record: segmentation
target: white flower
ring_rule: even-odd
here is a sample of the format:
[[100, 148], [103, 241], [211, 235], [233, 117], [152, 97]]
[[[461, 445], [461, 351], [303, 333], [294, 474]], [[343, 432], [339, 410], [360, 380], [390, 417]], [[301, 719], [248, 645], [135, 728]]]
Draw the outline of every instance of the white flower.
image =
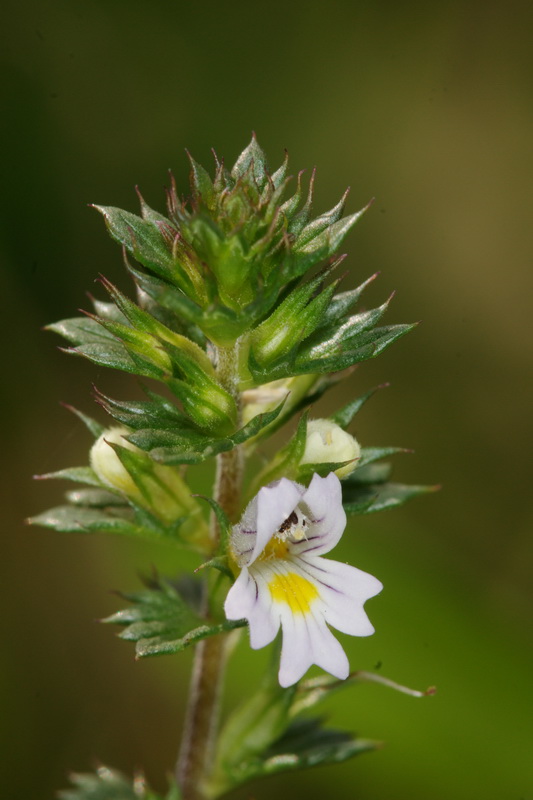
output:
[[351, 461], [345, 466], [335, 470], [335, 474], [344, 478], [354, 470], [361, 455], [361, 448], [356, 439], [333, 421], [328, 419], [314, 419], [307, 423], [306, 441], [304, 453], [301, 459], [300, 464], [317, 464], [321, 463]]
[[343, 649], [329, 629], [328, 624], [344, 633], [359, 636], [371, 635], [374, 630], [363, 608], [364, 602], [382, 589], [382, 584], [374, 577], [346, 564], [322, 558], [340, 540], [346, 524], [339, 479], [332, 472], [324, 479], [315, 474], [308, 489], [285, 478], [261, 489], [246, 509], [240, 523], [233, 528], [231, 539], [231, 553], [242, 570], [229, 592], [225, 604], [226, 617], [231, 620], [246, 618], [249, 623], [251, 647], [258, 650], [273, 641], [281, 624], [283, 632], [283, 639], [279, 677], [280, 684], [286, 688], [299, 680], [313, 663], [340, 679], [345, 679], [349, 673], [348, 659]]

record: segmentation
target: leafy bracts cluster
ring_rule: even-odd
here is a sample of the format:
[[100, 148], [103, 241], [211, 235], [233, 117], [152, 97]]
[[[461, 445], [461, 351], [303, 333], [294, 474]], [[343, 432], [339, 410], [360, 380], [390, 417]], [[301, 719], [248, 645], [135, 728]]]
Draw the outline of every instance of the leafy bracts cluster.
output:
[[[182, 405], [182, 414], [169, 409], [165, 418], [151, 405], [143, 415], [138, 407], [136, 428], [179, 431], [185, 446], [196, 441], [194, 433], [228, 435], [236, 432], [239, 417], [235, 399], [217, 378], [210, 348], [227, 349], [239, 339], [239, 389], [247, 390], [277, 379], [299, 375], [335, 372], [375, 356], [410, 329], [410, 325], [377, 326], [389, 303], [370, 311], [354, 313], [354, 308], [369, 280], [353, 291], [336, 293], [338, 279], [328, 284], [332, 271], [341, 259], [333, 260], [345, 236], [363, 212], [342, 217], [346, 195], [333, 210], [312, 219], [313, 177], [305, 201], [302, 196], [302, 172], [295, 193], [285, 200], [290, 181], [287, 161], [270, 176], [262, 150], [254, 139], [229, 172], [219, 163], [213, 180], [192, 158], [190, 202], [179, 201], [174, 183], [168, 193], [168, 218], [151, 210], [141, 198], [141, 217], [115, 208], [99, 207], [113, 236], [137, 264], [125, 263], [137, 286], [138, 304], [131, 301], [107, 280], [101, 279], [111, 298], [110, 303], [95, 302], [94, 314], [57, 323], [49, 328], [65, 337], [72, 346], [69, 351], [95, 362], [163, 382]], [[107, 403], [105, 408], [122, 423], [128, 410]], [[322, 264], [319, 273], [306, 280], [306, 273]]]
[[[314, 404], [362, 361], [373, 358], [414, 326], [381, 324], [391, 298], [374, 309], [358, 309], [363, 292], [375, 276], [350, 291], [339, 291], [339, 250], [346, 235], [365, 210], [344, 216], [346, 193], [332, 210], [313, 217], [314, 171], [305, 191], [302, 171], [292, 180], [287, 159], [272, 173], [255, 137], [229, 170], [217, 158], [213, 177], [191, 157], [190, 196], [181, 199], [172, 177], [165, 215], [151, 209], [140, 195], [141, 216], [116, 208], [98, 206], [112, 237], [122, 246], [126, 268], [135, 285], [135, 301], [101, 276], [107, 301], [93, 300], [92, 311], [48, 326], [68, 342], [67, 352], [141, 378], [145, 399], [116, 399], [95, 388], [95, 399], [112, 420], [107, 426], [72, 408], [94, 437], [88, 465], [64, 469], [41, 477], [66, 479], [82, 485], [67, 494], [67, 503], [37, 516], [31, 521], [59, 531], [117, 533], [192, 548], [201, 554], [198, 581], [152, 579], [141, 592], [123, 595], [130, 605], [103, 621], [122, 626], [121, 638], [134, 642], [137, 657], [177, 653], [200, 642], [200, 649], [236, 636], [248, 624], [253, 649], [272, 643], [280, 626], [293, 634], [291, 648], [284, 637], [278, 681], [270, 670], [260, 690], [229, 716], [214, 750], [210, 742], [211, 721], [204, 730], [194, 728], [194, 720], [216, 714], [216, 693], [209, 713], [191, 714], [193, 728], [186, 733], [175, 785], [164, 800], [203, 800], [216, 797], [247, 780], [282, 771], [341, 761], [376, 746], [347, 733], [323, 728], [322, 719], [305, 717], [305, 712], [338, 688], [352, 685], [347, 657], [329, 627], [362, 637], [373, 632], [362, 604], [381, 590], [380, 581], [353, 567], [321, 557], [337, 543], [346, 526], [346, 514], [365, 514], [390, 508], [433, 488], [390, 482], [390, 466], [382, 460], [405, 449], [361, 446], [351, 431], [353, 419], [374, 391], [358, 397], [327, 418], [315, 417]], [[74, 777], [75, 788], [62, 795], [73, 800], [111, 800], [115, 797], [157, 799], [140, 778], [133, 783], [104, 767], [97, 774]], [[200, 498], [192, 493], [194, 466], [209, 459], [217, 461], [214, 498]], [[296, 417], [297, 421], [278, 453], [258, 459], [259, 445]], [[335, 677], [301, 680], [310, 665], [317, 664]]]

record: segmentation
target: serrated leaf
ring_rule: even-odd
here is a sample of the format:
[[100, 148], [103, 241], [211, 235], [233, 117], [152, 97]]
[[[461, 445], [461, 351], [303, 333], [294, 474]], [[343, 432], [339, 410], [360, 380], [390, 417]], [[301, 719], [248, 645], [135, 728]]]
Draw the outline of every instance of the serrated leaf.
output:
[[253, 480], [248, 490], [248, 495], [251, 497], [256, 494], [260, 487], [268, 484], [283, 477], [287, 477], [290, 479], [295, 479], [298, 473], [300, 461], [304, 453], [307, 434], [307, 427], [308, 411], [305, 411], [300, 418], [296, 431], [288, 442]]
[[339, 323], [342, 319], [358, 301], [366, 288], [377, 278], [378, 272], [371, 276], [359, 286], [354, 289], [337, 294], [332, 300], [324, 315], [320, 328], [326, 328], [335, 323]]
[[141, 658], [150, 656], [180, 652], [189, 646], [204, 638], [222, 633], [246, 625], [246, 620], [231, 621], [215, 624], [200, 618], [183, 599], [175, 587], [166, 581], [159, 580], [150, 584], [153, 587], [141, 592], [124, 596], [134, 605], [107, 618], [103, 622], [127, 626], [119, 637], [136, 643], [136, 657]]
[[367, 401], [367, 400], [371, 398], [378, 389], [383, 387], [378, 386], [365, 393], [365, 394], [351, 401], [329, 417], [335, 423], [344, 429], [346, 429], [350, 424], [355, 416]]
[[[339, 347], [337, 354], [331, 354], [331, 343], [325, 344], [325, 355], [319, 355], [315, 348], [315, 356], [311, 357], [306, 354], [298, 355], [291, 374], [303, 374], [311, 372], [320, 373], [324, 372], [339, 371], [360, 362], [374, 358], [394, 342], [413, 329], [414, 325], [400, 325], [386, 326], [361, 333], [349, 346]], [[275, 377], [285, 377], [287, 369], [285, 366], [281, 375], [275, 370]], [[269, 376], [268, 380], [275, 379]]]
[[246, 425], [230, 437], [235, 445], [241, 444], [252, 438], [274, 422], [280, 414], [285, 404], [285, 398], [277, 407], [270, 411], [261, 413], [252, 418]]
[[59, 334], [69, 342], [75, 345], [87, 344], [116, 343], [116, 338], [93, 318], [84, 316], [85, 317], [69, 318], [46, 326], [45, 330]]
[[33, 517], [28, 520], [29, 524], [50, 528], [59, 532], [65, 532], [85, 534], [100, 533], [122, 535], [162, 542], [181, 543], [179, 539], [179, 528], [187, 517], [181, 517], [174, 522], [172, 526], [164, 526], [148, 511], [132, 504], [125, 504], [111, 503], [104, 507], [88, 505], [72, 505], [58, 506]]
[[143, 536], [144, 532], [136, 526], [134, 522], [118, 515], [118, 509], [114, 509], [114, 515], [95, 508], [80, 506], [70, 506], [66, 505], [53, 508], [34, 517], [29, 520], [30, 524], [38, 525], [62, 532], [89, 533], [102, 532], [138, 536]]
[[188, 151], [186, 151], [191, 165], [190, 183], [195, 199], [201, 199], [208, 209], [213, 208], [214, 193], [214, 189], [212, 180], [206, 169], [195, 160]]
[[115, 207], [95, 206], [96, 210], [102, 213], [111, 236], [122, 245], [144, 266], [165, 277], [171, 275], [174, 271], [173, 258], [157, 225], [134, 214]]
[[267, 176], [268, 170], [265, 153], [258, 143], [254, 133], [250, 143], [239, 156], [231, 170], [231, 176], [236, 180], [245, 176], [251, 168], [253, 177], [260, 191], [267, 181]]
[[407, 454], [412, 453], [412, 451], [408, 449], [399, 447], [366, 447], [361, 449], [361, 455], [358, 464], [358, 468], [364, 467], [374, 462], [382, 459], [391, 455], [400, 454], [398, 453]]
[[65, 407], [79, 418], [94, 437], [97, 438], [105, 431], [105, 427], [91, 417], [72, 406], [65, 403]]
[[[95, 341], [80, 345], [73, 348], [69, 348], [66, 352], [74, 355], [81, 356], [98, 365], [113, 368], [133, 374], [147, 374], [144, 372], [140, 371], [135, 361], [122, 344], [114, 338], [103, 343]], [[148, 370], [147, 377], [152, 377], [152, 371]]]
[[343, 212], [345, 204], [349, 192], [349, 188], [344, 194], [338, 204], [330, 210], [316, 218], [311, 222], [304, 226], [294, 242], [294, 248], [297, 250], [303, 249], [306, 245], [339, 220]]
[[55, 479], [66, 480], [85, 484], [91, 486], [100, 487], [104, 486], [95, 473], [89, 466], [66, 468], [53, 472], [35, 476], [39, 480], [46, 480]]
[[299, 466], [296, 475], [296, 481], [305, 484], [311, 480], [314, 474], [324, 477], [353, 463], [354, 459], [350, 459], [350, 460], [338, 462], [329, 462], [307, 463]]
[[325, 355], [334, 354], [356, 342], [363, 332], [371, 330], [384, 315], [390, 303], [391, 297], [386, 302], [376, 308], [355, 314], [342, 322], [319, 330], [312, 336], [300, 351], [301, 354], [309, 358]]
[[221, 732], [217, 748], [215, 773], [218, 773], [217, 779], [224, 782], [229, 774], [238, 769], [243, 762], [260, 755], [283, 733], [290, 721], [290, 709], [297, 690], [296, 685], [283, 689], [274, 675], [269, 671], [258, 690], [231, 712]]
[[415, 497], [435, 491], [440, 487], [432, 486], [407, 485], [389, 482], [380, 484], [370, 484], [366, 485], [350, 481], [343, 481], [343, 503], [346, 513], [372, 513], [388, 509], [402, 504]]
[[[207, 496], [199, 495], [199, 497], [208, 502], [215, 515], [220, 533], [219, 540], [220, 541], [219, 552], [226, 553], [227, 547], [227, 542], [232, 529], [232, 526], [224, 510], [214, 499]], [[222, 569], [218, 562], [212, 564], [208, 563], [201, 566], [214, 566], [218, 569]], [[228, 576], [233, 579], [231, 571]]]
[[236, 446], [245, 442], [253, 437], [277, 418], [283, 406], [283, 402], [270, 412], [257, 415], [238, 431], [226, 437], [217, 438], [192, 429], [183, 428], [177, 431], [172, 431], [156, 429], [141, 429], [129, 435], [127, 439], [141, 449], [147, 451], [153, 459], [159, 463], [168, 465], [189, 464], [198, 463], [216, 454], [230, 450]]
[[260, 778], [279, 773], [306, 769], [311, 767], [342, 762], [362, 753], [371, 751], [380, 746], [378, 742], [357, 738], [346, 732], [321, 727], [321, 720], [298, 720], [293, 723], [282, 737], [260, 758], [244, 761], [229, 773], [229, 786], [236, 786], [250, 780]]
[[93, 774], [74, 774], [70, 776], [72, 788], [59, 792], [58, 797], [62, 800], [180, 800], [181, 794], [175, 782], [172, 780], [168, 793], [164, 797], [150, 790], [142, 776], [138, 775], [133, 781], [116, 770], [102, 766]]
[[[214, 377], [214, 369], [206, 352], [195, 343], [186, 337], [170, 329], [151, 314], [130, 300], [107, 279], [101, 278], [103, 284], [119, 308], [136, 331], [157, 337], [161, 342], [170, 344], [180, 353], [186, 354], [188, 358], [193, 360], [205, 373]], [[124, 325], [118, 329], [117, 335], [124, 331]]]
[[237, 628], [247, 626], [247, 621], [243, 618], [242, 620], [228, 621], [218, 624], [203, 624], [191, 630], [186, 634], [179, 638], [174, 640], [162, 639], [156, 636], [151, 639], [142, 639], [137, 642], [136, 647], [136, 657], [140, 658], [158, 655], [169, 654], [180, 652], [201, 640], [211, 636], [229, 632]]
[[135, 430], [144, 428], [165, 429], [179, 429], [184, 428], [191, 429], [193, 425], [192, 421], [187, 417], [170, 401], [154, 393], [149, 393], [152, 399], [148, 401], [117, 401], [96, 390], [96, 400], [117, 421]]
[[125, 324], [127, 323], [127, 319], [117, 307], [114, 303], [101, 301], [91, 296], [90, 297], [96, 316], [101, 318]]

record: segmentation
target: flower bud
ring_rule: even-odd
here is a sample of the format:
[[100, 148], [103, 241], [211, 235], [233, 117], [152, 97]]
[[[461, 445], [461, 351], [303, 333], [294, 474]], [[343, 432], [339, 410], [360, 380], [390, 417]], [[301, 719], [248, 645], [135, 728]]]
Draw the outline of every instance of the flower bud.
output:
[[90, 464], [99, 479], [107, 486], [120, 491], [136, 502], [142, 502], [144, 498], [140, 490], [135, 483], [130, 474], [123, 465], [112, 445], [115, 444], [132, 451], [139, 450], [124, 438], [129, 432], [125, 427], [117, 426], [104, 431], [92, 446], [90, 453]]
[[354, 470], [360, 457], [361, 449], [356, 439], [345, 431], [339, 425], [328, 419], [316, 419], [308, 421], [305, 449], [300, 464], [336, 463], [346, 461], [352, 462], [336, 470], [335, 474], [341, 478], [345, 477]]
[[180, 527], [180, 536], [200, 546], [208, 542], [208, 530], [199, 506], [191, 495], [189, 488], [180, 476], [176, 468], [155, 463], [149, 456], [125, 438], [131, 431], [122, 426], [115, 426], [104, 431], [94, 443], [90, 453], [90, 464], [100, 481], [107, 486], [124, 494], [134, 503], [147, 509], [166, 524], [171, 524], [186, 515], [187, 519]]
[[313, 386], [318, 376], [310, 374], [281, 379], [260, 385], [253, 389], [244, 390], [242, 397], [243, 401], [243, 423], [248, 423], [251, 419], [259, 414], [271, 411], [285, 399], [284, 412], [288, 412], [292, 408], [305, 396]]

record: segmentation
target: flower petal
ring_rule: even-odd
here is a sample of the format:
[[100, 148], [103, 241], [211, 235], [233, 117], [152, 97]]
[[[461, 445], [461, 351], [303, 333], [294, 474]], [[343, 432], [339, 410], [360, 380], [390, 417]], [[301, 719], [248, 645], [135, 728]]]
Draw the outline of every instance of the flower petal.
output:
[[257, 596], [257, 588], [256, 583], [246, 568], [243, 568], [237, 579], [229, 591], [224, 604], [224, 608], [227, 619], [232, 620], [237, 620], [247, 618], [255, 604]]
[[342, 647], [329, 630], [323, 619], [312, 614], [296, 615], [284, 612], [282, 615], [283, 639], [280, 666], [278, 677], [281, 686], [287, 687], [297, 682], [306, 673], [310, 666], [316, 664], [339, 679], [345, 679], [349, 673], [349, 665], [347, 657]]
[[306, 488], [283, 477], [282, 479], [268, 486], [262, 488], [257, 495], [256, 528], [257, 534], [254, 548], [248, 565], [254, 562], [264, 549], [272, 537], [279, 529], [282, 524], [290, 515], [300, 500]]
[[248, 619], [250, 634], [250, 642], [252, 649], [260, 649], [273, 641], [280, 627], [279, 614], [276, 614], [268, 588], [263, 581], [259, 581], [252, 575], [244, 568], [227, 595], [224, 607], [227, 619]]
[[324, 617], [327, 623], [343, 633], [358, 636], [367, 636], [373, 633], [374, 629], [363, 607], [366, 601], [380, 592], [383, 587], [380, 581], [371, 575], [347, 564], [306, 554], [305, 556], [294, 560], [300, 572], [316, 584], [319, 589]]
[[330, 473], [325, 479], [315, 473], [311, 482], [301, 499], [300, 506], [309, 517], [310, 524], [308, 537], [300, 542], [291, 546], [291, 553], [297, 555], [305, 553], [312, 553], [318, 555], [328, 552], [338, 543], [346, 526], [346, 515], [342, 503], [342, 490], [340, 481], [334, 473]]

